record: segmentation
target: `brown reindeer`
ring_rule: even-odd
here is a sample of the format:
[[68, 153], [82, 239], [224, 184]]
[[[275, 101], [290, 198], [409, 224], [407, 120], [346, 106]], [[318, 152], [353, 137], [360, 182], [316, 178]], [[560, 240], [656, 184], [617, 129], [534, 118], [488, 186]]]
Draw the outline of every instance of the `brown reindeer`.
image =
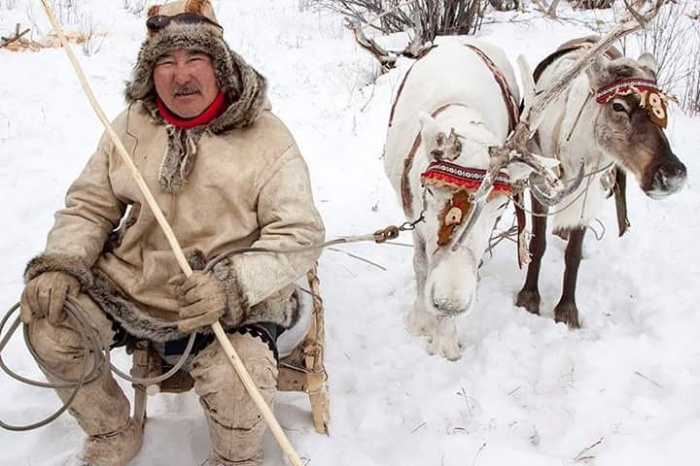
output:
[[[653, 199], [660, 199], [679, 191], [686, 179], [686, 169], [673, 152], [664, 131], [667, 121], [666, 105], [669, 98], [656, 84], [657, 64], [649, 53], [642, 54], [637, 60], [621, 56], [615, 49], [609, 49], [605, 54], [599, 55], [588, 69], [566, 85], [564, 92], [551, 104], [538, 126], [533, 143], [543, 156], [559, 160], [560, 178], [567, 181], [578, 175], [582, 163], [584, 168], [584, 179], [578, 188], [558, 201], [552, 219], [554, 232], [567, 239], [562, 295], [554, 310], [556, 322], [564, 322], [571, 327], [580, 327], [575, 295], [582, 245], [587, 225], [598, 213], [604, 201], [615, 191], [617, 201], [621, 235], [626, 228], [624, 201], [625, 173], [633, 175], [642, 191]], [[540, 297], [538, 281], [542, 258], [545, 251], [548, 207], [537, 200], [543, 197], [532, 195], [533, 225], [529, 250], [532, 255], [524, 285], [518, 294], [516, 304], [535, 314], [540, 312]], [[589, 37], [564, 44], [537, 67], [534, 76], [538, 89], [549, 86], [599, 39]]]

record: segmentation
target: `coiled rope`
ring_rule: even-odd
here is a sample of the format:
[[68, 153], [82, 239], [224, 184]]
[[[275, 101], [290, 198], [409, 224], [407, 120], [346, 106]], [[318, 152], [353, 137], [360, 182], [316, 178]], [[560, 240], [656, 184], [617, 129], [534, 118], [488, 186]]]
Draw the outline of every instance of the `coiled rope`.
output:
[[[71, 394], [58, 410], [43, 420], [24, 425], [13, 425], [0, 420], [0, 428], [12, 431], [27, 431], [42, 427], [53, 421], [66, 411], [84, 385], [93, 381], [105, 371], [110, 370], [121, 378], [138, 385], [147, 386], [160, 383], [177, 373], [184, 365], [192, 350], [196, 336], [196, 332], [190, 335], [185, 349], [173, 367], [161, 375], [151, 378], [138, 378], [124, 372], [111, 363], [109, 346], [101, 342], [97, 331], [87, 318], [85, 312], [76, 298], [67, 295], [64, 309], [69, 319], [73, 321], [73, 328], [79, 333], [83, 346], [83, 355], [80, 376], [76, 379], [65, 379], [51, 371], [34, 349], [28, 337], [28, 326], [24, 324], [23, 333], [26, 347], [44, 373], [59, 381], [58, 383], [50, 383], [30, 379], [17, 373], [7, 366], [2, 358], [3, 351], [22, 322], [17, 316], [5, 334], [5, 327], [12, 317], [19, 309], [20, 303], [13, 305], [0, 321], [0, 335], [6, 334], [0, 341], [0, 368], [12, 378], [26, 384], [38, 387], [55, 389], [62, 388], [73, 388]], [[399, 226], [390, 225], [371, 234], [342, 237], [313, 245], [275, 249], [271, 248], [251, 247], [234, 248], [226, 251], [207, 263], [204, 270], [209, 271], [219, 262], [227, 257], [248, 252], [287, 254], [323, 249], [340, 244], [347, 244], [366, 241], [372, 241], [379, 244], [398, 238], [401, 232], [415, 229], [416, 225], [425, 220], [422, 216], [415, 220], [405, 222]]]

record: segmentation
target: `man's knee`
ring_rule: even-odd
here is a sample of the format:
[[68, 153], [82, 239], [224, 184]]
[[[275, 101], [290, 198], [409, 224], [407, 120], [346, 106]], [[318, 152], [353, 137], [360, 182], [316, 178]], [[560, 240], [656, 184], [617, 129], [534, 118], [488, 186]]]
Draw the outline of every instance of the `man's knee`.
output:
[[49, 364], [51, 361], [62, 362], [73, 359], [78, 355], [84, 352], [83, 347], [84, 343], [78, 331], [74, 329], [72, 321], [69, 319], [64, 320], [60, 325], [51, 325], [46, 317], [38, 319], [34, 319], [29, 323], [28, 334], [29, 340], [36, 354], [43, 360]]
[[58, 369], [62, 372], [74, 366], [81, 366], [86, 350], [95, 350], [90, 346], [108, 344], [113, 337], [114, 333], [111, 328], [111, 323], [101, 309], [84, 294], [78, 298], [79, 308], [75, 311], [83, 314], [81, 319], [77, 320], [70, 316], [56, 325], [51, 324], [47, 318], [33, 319], [28, 325], [28, 339], [36, 354], [48, 369]]
[[[206, 409], [215, 411], [223, 417], [235, 418], [237, 423], [252, 424], [256, 422], [258, 411], [219, 342], [215, 341], [198, 355], [193, 362], [192, 376], [195, 380], [195, 389]], [[263, 398], [270, 404], [274, 401], [277, 381], [277, 363], [273, 354], [268, 345], [259, 338], [248, 334], [233, 333], [229, 339]], [[242, 408], [249, 401], [253, 409]]]

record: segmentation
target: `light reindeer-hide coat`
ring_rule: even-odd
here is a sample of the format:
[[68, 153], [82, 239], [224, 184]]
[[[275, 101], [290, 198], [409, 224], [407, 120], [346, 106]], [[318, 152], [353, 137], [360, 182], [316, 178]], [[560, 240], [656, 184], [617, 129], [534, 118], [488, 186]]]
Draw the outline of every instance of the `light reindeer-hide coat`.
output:
[[[320, 216], [314, 207], [307, 168], [291, 135], [281, 121], [268, 110], [263, 110], [251, 125], [217, 134], [205, 131], [200, 135], [194, 167], [176, 194], [172, 193], [159, 183], [164, 158], [168, 152], [168, 127], [153, 118], [140, 102], [130, 105], [114, 122], [114, 127], [153, 194], [186, 254], [199, 250], [208, 260], [232, 248], [253, 246], [273, 249], [317, 243], [323, 240], [324, 230]], [[46, 270], [64, 270], [77, 276], [88, 293], [132, 334], [157, 340], [179, 339], [174, 322], [178, 316], [178, 304], [166, 282], [181, 271], [165, 236], [110, 139], [105, 135], [82, 173], [68, 191], [65, 208], [57, 212], [55, 224], [49, 233], [45, 253], [30, 262], [25, 275], [27, 280]], [[225, 286], [230, 306], [243, 306], [245, 323], [268, 321], [287, 327], [295, 317], [289, 304], [293, 281], [305, 273], [318, 256], [317, 251], [283, 255], [254, 253], [233, 256], [216, 265], [214, 272]]]

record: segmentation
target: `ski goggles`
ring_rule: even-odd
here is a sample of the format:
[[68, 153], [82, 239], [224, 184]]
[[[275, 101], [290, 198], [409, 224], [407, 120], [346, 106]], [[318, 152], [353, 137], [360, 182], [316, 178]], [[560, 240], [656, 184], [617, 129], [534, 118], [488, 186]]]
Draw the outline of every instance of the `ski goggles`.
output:
[[166, 27], [172, 22], [183, 24], [208, 24], [214, 26], [223, 32], [223, 27], [214, 21], [200, 14], [189, 12], [184, 12], [173, 16], [163, 15], [157, 15], [149, 17], [146, 22], [146, 26], [150, 32], [155, 33], [160, 31]]

